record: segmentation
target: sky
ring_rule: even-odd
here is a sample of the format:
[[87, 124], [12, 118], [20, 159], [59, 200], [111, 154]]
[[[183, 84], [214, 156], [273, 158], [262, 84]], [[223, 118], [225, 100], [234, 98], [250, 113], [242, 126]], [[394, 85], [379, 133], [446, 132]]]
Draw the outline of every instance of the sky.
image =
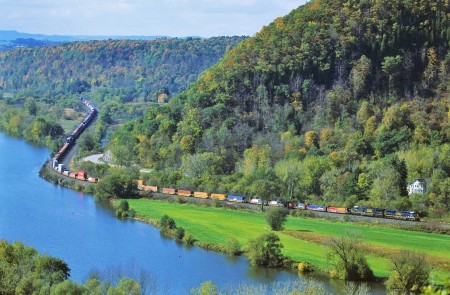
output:
[[197, 36], [205, 37], [218, 36], [245, 35], [252, 36], [264, 26], [269, 24], [276, 18], [287, 14], [294, 9], [307, 2], [307, 0], [0, 0], [1, 13], [0, 20], [0, 30], [15, 30], [25, 33], [56, 35], [143, 35], [150, 36], [159, 35], [176, 37]]

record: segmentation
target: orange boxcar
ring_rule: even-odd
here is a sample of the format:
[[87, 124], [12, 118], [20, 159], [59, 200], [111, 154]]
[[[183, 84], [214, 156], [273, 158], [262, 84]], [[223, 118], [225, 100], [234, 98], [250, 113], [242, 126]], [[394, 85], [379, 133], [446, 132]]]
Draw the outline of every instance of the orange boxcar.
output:
[[190, 197], [191, 196], [193, 192], [189, 190], [178, 190], [178, 194], [179, 196], [183, 196]]
[[158, 191], [158, 187], [156, 186], [143, 186], [143, 190], [146, 191], [156, 192]]
[[167, 194], [175, 194], [177, 193], [177, 189], [171, 188], [163, 188], [162, 191], [162, 193]]

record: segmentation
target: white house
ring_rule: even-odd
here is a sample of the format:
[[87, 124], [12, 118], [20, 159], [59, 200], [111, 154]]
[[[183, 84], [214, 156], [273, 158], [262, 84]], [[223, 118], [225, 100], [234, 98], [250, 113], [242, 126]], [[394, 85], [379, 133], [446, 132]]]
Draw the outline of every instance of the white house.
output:
[[422, 179], [416, 179], [413, 183], [408, 186], [408, 191], [409, 195], [411, 195], [415, 193], [422, 194], [426, 193], [425, 192], [425, 181]]

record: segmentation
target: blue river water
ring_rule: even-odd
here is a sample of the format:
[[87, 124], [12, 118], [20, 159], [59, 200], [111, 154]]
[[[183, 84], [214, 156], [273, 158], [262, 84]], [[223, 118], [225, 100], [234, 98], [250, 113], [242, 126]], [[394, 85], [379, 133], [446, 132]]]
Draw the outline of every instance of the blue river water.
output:
[[[19, 241], [36, 248], [40, 252], [59, 258], [67, 262], [71, 270], [71, 279], [81, 283], [85, 281], [91, 271], [98, 271], [110, 280], [121, 275], [137, 279], [144, 277], [155, 293], [174, 294], [188, 294], [191, 287], [198, 287], [202, 282], [213, 281], [220, 289], [239, 284], [270, 284], [277, 282], [301, 280], [295, 272], [249, 268], [247, 259], [242, 257], [233, 257], [193, 247], [189, 248], [173, 240], [162, 237], [158, 229], [140, 222], [118, 220], [107, 205], [96, 202], [93, 197], [49, 183], [38, 176], [39, 169], [49, 157], [49, 149], [33, 146], [22, 140], [9, 137], [0, 132], [0, 238], [10, 242]], [[327, 279], [320, 279], [332, 293], [337, 293], [341, 283]], [[384, 294], [383, 288], [375, 286], [374, 294]]]

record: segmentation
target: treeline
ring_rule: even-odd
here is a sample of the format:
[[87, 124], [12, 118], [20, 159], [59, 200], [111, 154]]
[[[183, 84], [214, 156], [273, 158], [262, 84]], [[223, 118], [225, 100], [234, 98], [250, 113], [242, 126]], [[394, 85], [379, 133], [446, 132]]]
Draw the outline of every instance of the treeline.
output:
[[47, 104], [38, 101], [31, 97], [18, 101], [0, 101], [0, 131], [15, 137], [22, 137], [29, 141], [45, 145], [54, 150], [58, 149], [58, 142], [63, 136], [65, 132], [59, 121], [64, 116], [64, 108], [61, 106], [53, 106], [53, 108]]
[[[254, 37], [242, 42], [180, 95], [174, 98], [165, 106], [150, 109], [144, 117], [125, 125], [113, 137], [109, 146], [119, 164], [136, 164], [153, 169], [147, 180], [156, 185], [220, 192], [238, 193], [265, 198], [294, 198], [308, 202], [350, 206], [361, 204], [386, 208], [415, 209], [439, 218], [448, 215], [450, 199], [450, 122], [448, 91], [450, 25], [448, 4], [445, 0], [431, 1], [384, 0], [380, 1], [314, 0], [265, 27]], [[426, 194], [408, 196], [407, 185], [417, 178], [426, 179]]]
[[65, 262], [59, 259], [45, 255], [39, 254], [34, 248], [28, 247], [18, 242], [10, 244], [5, 241], [0, 241], [0, 294], [4, 295], [27, 294], [39, 294], [43, 295], [64, 294], [143, 294], [142, 290], [145, 286], [137, 281], [127, 278], [122, 278], [115, 287], [110, 281], [102, 281], [98, 274], [92, 273], [84, 285], [73, 282], [69, 279], [70, 273], [70, 268]]
[[96, 41], [67, 43], [55, 46], [18, 48], [10, 51], [0, 52], [0, 88], [11, 91], [44, 97], [49, 101], [55, 102], [67, 95], [88, 92], [97, 103], [115, 97], [121, 102], [138, 101], [156, 101], [165, 95], [172, 95], [180, 92], [196, 79], [201, 72], [215, 63], [227, 52], [245, 37], [218, 37], [206, 39], [194, 38], [153, 40], [149, 41], [123, 40]]

